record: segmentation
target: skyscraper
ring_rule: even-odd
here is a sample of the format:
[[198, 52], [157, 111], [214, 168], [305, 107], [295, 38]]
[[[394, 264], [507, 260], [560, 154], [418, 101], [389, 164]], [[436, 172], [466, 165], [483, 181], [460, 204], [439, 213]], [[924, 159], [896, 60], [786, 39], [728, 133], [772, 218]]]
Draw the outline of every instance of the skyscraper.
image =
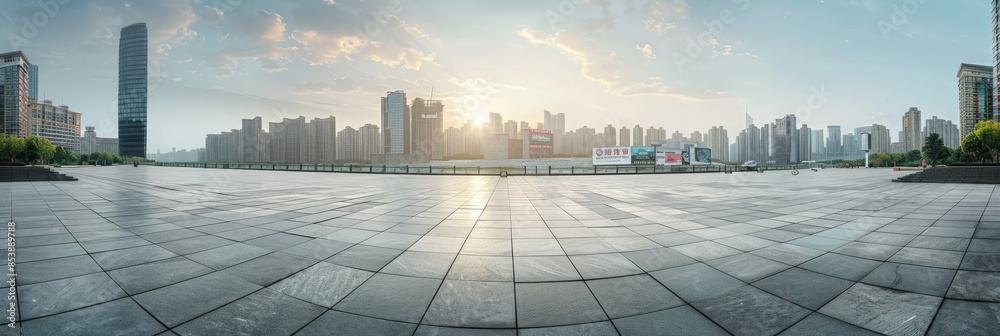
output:
[[420, 98], [415, 98], [412, 102], [410, 108], [412, 112], [411, 121], [413, 126], [411, 143], [413, 147], [411, 153], [426, 155], [432, 160], [440, 160], [444, 158], [443, 119], [443, 112], [444, 106], [441, 100], [424, 100]]
[[799, 163], [799, 143], [797, 135], [796, 122], [795, 115], [787, 115], [780, 119], [776, 119], [772, 137], [774, 142], [772, 155], [775, 162], [779, 164]]
[[917, 107], [910, 107], [908, 111], [904, 113], [902, 121], [902, 136], [899, 140], [904, 151], [921, 150], [923, 143], [923, 138], [921, 112]]
[[619, 131], [619, 143], [617, 143], [621, 146], [632, 146], [630, 130], [627, 127], [623, 126], [622, 127]]
[[838, 125], [829, 125], [827, 128], [826, 153], [828, 158], [840, 158], [846, 154], [844, 148], [845, 144], [842, 142], [841, 127]]
[[604, 132], [604, 139], [603, 146], [617, 146], [617, 142], [616, 129], [614, 126], [609, 124], [609, 125], [605, 127]]
[[824, 142], [825, 144], [824, 134], [822, 129], [812, 130], [811, 137], [811, 145], [812, 159], [817, 160], [826, 159]]
[[406, 93], [402, 90], [398, 90], [393, 92], [387, 92], [387, 96], [381, 98], [381, 118], [383, 141], [383, 154], [409, 154], [411, 149], [410, 140], [411, 123], [410, 118], [409, 107], [406, 100]]
[[360, 156], [362, 161], [370, 161], [372, 155], [381, 154], [381, 148], [382, 150], [381, 142], [382, 140], [378, 126], [371, 124], [367, 124], [359, 128], [360, 134]]
[[713, 126], [708, 132], [708, 146], [711, 150], [713, 157], [721, 158], [729, 160], [730, 156], [730, 145], [727, 131], [721, 126]]
[[487, 135], [501, 134], [505, 134], [504, 130], [502, 114], [491, 112], [489, 115], [489, 119], [488, 130], [484, 133]]
[[[993, 47], [994, 57], [993, 82], [995, 87], [1000, 81], [1000, 0], [993, 0], [993, 31], [994, 43]], [[994, 109], [994, 114], [1000, 114], [1000, 90], [993, 89], [995, 98], [992, 101]]]
[[119, 50], [118, 126], [119, 146], [120, 155], [127, 156], [146, 157], [147, 133], [148, 48], [148, 36], [146, 23], [136, 23], [123, 28], [121, 32]]
[[30, 110], [28, 99], [29, 73], [30, 62], [21, 51], [0, 54], [0, 109], [0, 115], [3, 123], [2, 130], [4, 134], [24, 137], [28, 135], [28, 122]]
[[796, 137], [798, 141], [798, 153], [797, 158], [799, 162], [812, 160], [811, 153], [811, 130], [806, 124], [802, 124], [797, 132]]
[[255, 117], [254, 119], [242, 119], [242, 138], [243, 147], [241, 148], [242, 162], [253, 163], [266, 162], [262, 156], [264, 152], [262, 147], [264, 146], [263, 138], [264, 132], [262, 126], [262, 117]]
[[520, 130], [518, 122], [513, 120], [509, 120], [504, 123], [504, 133], [507, 134], [509, 139], [516, 139], [520, 138], [519, 136]]
[[985, 120], [998, 120], [994, 96], [995, 92], [994, 69], [988, 66], [968, 64], [962, 63], [958, 72], [959, 110], [959, 119], [960, 141], [975, 128], [976, 123]]
[[327, 118], [314, 118], [307, 127], [310, 131], [307, 141], [311, 142], [312, 146], [311, 152], [312, 160], [308, 160], [303, 162], [324, 163], [331, 163], [336, 161], [337, 146], [336, 133], [336, 119], [332, 115]]
[[874, 124], [871, 127], [871, 153], [876, 153], [889, 152], [890, 148], [890, 134], [888, 129], [884, 125]]
[[771, 150], [771, 135], [772, 125], [766, 122], [760, 129], [760, 142], [758, 154], [757, 158], [755, 160], [761, 163], [765, 163], [771, 160], [770, 156]]
[[349, 126], [348, 126], [337, 133], [338, 141], [336, 145], [337, 149], [336, 153], [337, 157], [337, 161], [344, 162], [357, 162], [361, 161], [360, 134], [357, 130]]

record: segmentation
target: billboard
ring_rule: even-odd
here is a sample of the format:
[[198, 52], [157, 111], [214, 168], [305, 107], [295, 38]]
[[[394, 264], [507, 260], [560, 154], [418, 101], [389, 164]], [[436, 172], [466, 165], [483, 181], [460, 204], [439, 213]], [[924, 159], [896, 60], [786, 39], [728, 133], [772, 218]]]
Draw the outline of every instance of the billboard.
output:
[[594, 148], [592, 152], [592, 164], [596, 166], [601, 165], [631, 165], [631, 160], [630, 147], [603, 147], [601, 148]]
[[861, 133], [860, 144], [860, 149], [863, 151], [867, 152], [871, 150], [872, 149], [871, 140], [871, 134], [869, 133]]
[[535, 129], [530, 129], [528, 136], [528, 158], [552, 158], [554, 155], [553, 138], [553, 134], [551, 130]]
[[652, 165], [656, 164], [656, 156], [655, 147], [651, 146], [632, 146], [631, 149], [631, 164], [636, 165]]
[[690, 162], [693, 164], [712, 164], [711, 149], [709, 148], [703, 148], [693, 147], [690, 149], [692, 161]]
[[683, 156], [684, 151], [680, 149], [670, 149], [658, 148], [656, 151], [656, 165], [681, 165], [683, 162]]

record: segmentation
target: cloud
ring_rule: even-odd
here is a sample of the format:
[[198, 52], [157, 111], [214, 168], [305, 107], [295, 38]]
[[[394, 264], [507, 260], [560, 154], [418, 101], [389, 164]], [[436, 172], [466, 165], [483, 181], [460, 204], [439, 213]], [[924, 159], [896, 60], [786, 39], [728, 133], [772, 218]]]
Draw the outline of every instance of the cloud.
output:
[[245, 59], [254, 59], [258, 61], [264, 71], [271, 72], [281, 71], [285, 70], [284, 65], [288, 58], [292, 57], [298, 54], [299, 50], [296, 46], [288, 47], [281, 47], [274, 45], [264, 45], [258, 47], [242, 48], [232, 47], [208, 54], [204, 58], [204, 64], [208, 67], [220, 70], [219, 77], [232, 77], [240, 74], [239, 69], [239, 61]]
[[641, 51], [644, 56], [651, 59], [655, 59], [657, 58], [650, 45], [648, 44], [643, 45], [645, 46], [641, 46], [637, 45], [635, 46], [637, 50]]
[[285, 39], [286, 28], [282, 16], [278, 14], [264, 11], [244, 17], [234, 19], [233, 28], [242, 35], [259, 42], [279, 42]]

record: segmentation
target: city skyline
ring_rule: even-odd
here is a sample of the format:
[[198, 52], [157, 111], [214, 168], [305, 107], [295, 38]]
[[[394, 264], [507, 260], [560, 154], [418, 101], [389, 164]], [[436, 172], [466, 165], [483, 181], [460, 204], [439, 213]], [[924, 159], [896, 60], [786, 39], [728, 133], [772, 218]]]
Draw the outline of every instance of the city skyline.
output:
[[[43, 11], [34, 3], [14, 4], [2, 25], [26, 37], [6, 49], [23, 50], [40, 68], [39, 97], [71, 105], [103, 138], [116, 136], [112, 121], [116, 120], [114, 61], [119, 29], [133, 22], [148, 22], [150, 28], [149, 153], [160, 149], [201, 147], [202, 135], [234, 127], [233, 120], [262, 115], [268, 122], [301, 115], [309, 118], [334, 115], [345, 125], [379, 124], [377, 95], [397, 89], [429, 99], [431, 86], [445, 107], [446, 128], [498, 112], [512, 119], [540, 121], [536, 114], [543, 110], [570, 115], [565, 128], [648, 125], [661, 125], [671, 131], [705, 131], [717, 124], [739, 133], [746, 105], [759, 121], [793, 114], [813, 128], [829, 125], [856, 126], [843, 123], [898, 125], [898, 111], [916, 105], [927, 115], [958, 121], [953, 75], [956, 63], [992, 64], [991, 3], [978, 1], [921, 2], [902, 25], [893, 24], [894, 3], [855, 0], [819, 3], [647, 1], [642, 5], [597, 0], [561, 9], [559, 4], [478, 2], [458, 5], [432, 1], [418, 4], [403, 0], [390, 9], [386, 3], [339, 1], [332, 5], [319, 2], [291, 1], [279, 4], [246, 0], [233, 7], [189, 1], [127, 3], [123, 1], [59, 4], [59, 11], [29, 39], [22, 31], [23, 20]], [[726, 10], [732, 16], [698, 57], [687, 57], [687, 46]], [[345, 49], [331, 42], [342, 37], [381, 42]], [[460, 14], [502, 11], [504, 19]], [[387, 21], [371, 17], [371, 11], [389, 13]], [[337, 25], [325, 24], [321, 17], [343, 18]], [[368, 26], [379, 28], [378, 36], [363, 33]], [[819, 41], [802, 50], [800, 41]], [[469, 30], [455, 31], [452, 26], [471, 26]], [[813, 111], [797, 113], [802, 105]]]

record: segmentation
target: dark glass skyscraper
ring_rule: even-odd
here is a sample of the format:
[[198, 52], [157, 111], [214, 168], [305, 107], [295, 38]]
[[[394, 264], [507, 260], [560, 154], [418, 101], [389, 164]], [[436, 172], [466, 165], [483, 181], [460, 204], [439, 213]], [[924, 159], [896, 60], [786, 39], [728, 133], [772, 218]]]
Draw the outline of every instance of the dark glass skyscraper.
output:
[[145, 23], [137, 23], [127, 26], [121, 30], [119, 53], [118, 129], [119, 143], [119, 155], [127, 156], [146, 157], [147, 134], [148, 40], [147, 28]]

